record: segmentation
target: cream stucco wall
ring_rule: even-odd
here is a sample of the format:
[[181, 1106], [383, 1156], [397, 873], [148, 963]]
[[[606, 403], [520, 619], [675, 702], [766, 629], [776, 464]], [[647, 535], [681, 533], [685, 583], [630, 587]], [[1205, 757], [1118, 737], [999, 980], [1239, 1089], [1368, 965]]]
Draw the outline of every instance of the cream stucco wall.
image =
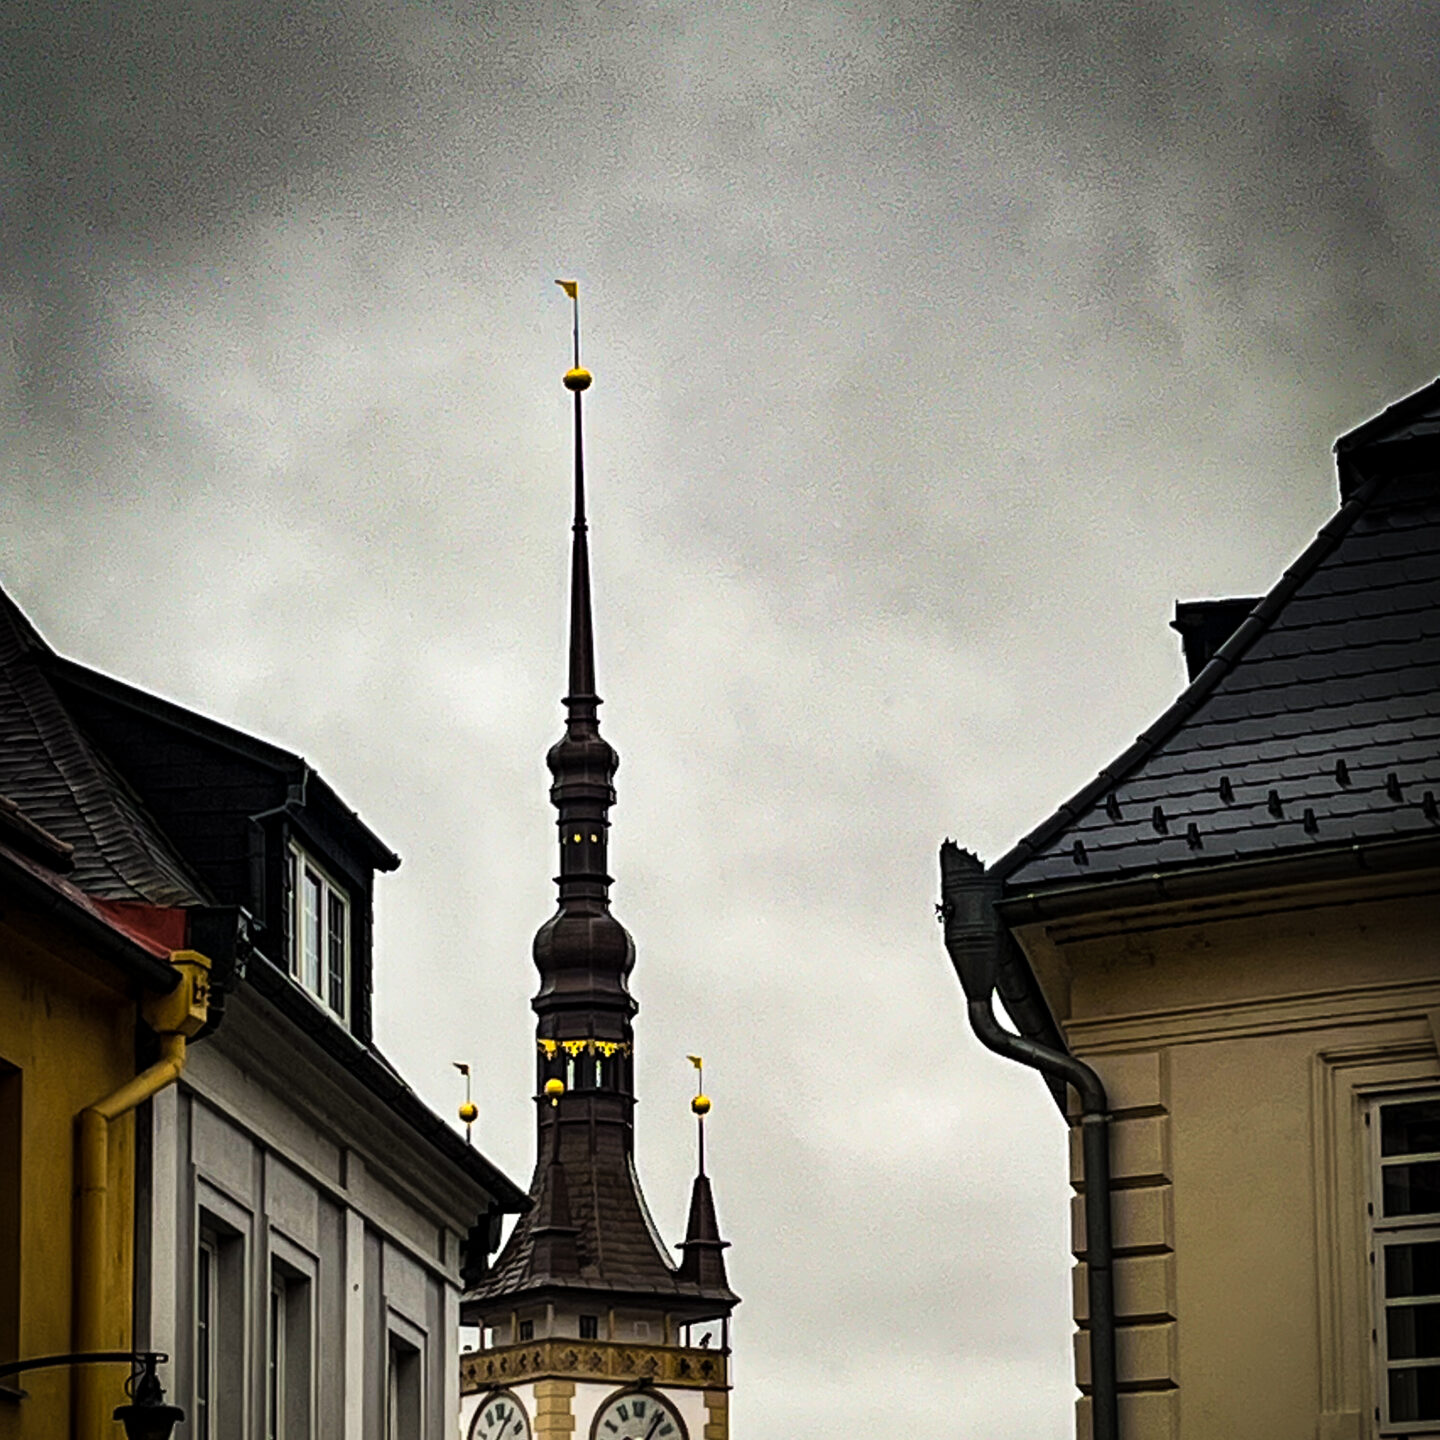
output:
[[[1071, 1044], [1107, 1080], [1114, 1112], [1117, 1338], [1126, 1440], [1166, 1440], [1170, 1437], [1263, 1436], [1267, 1440], [1357, 1440], [1377, 1434], [1366, 1214], [1369, 1157], [1363, 1112], [1370, 1097], [1440, 1084], [1440, 894], [1433, 872], [1054, 921], [1019, 932]], [[1084, 1264], [1076, 1276], [1077, 1319], [1085, 1319]], [[1084, 1331], [1077, 1335], [1077, 1372], [1087, 1381]], [[1075, 1243], [1083, 1255], [1083, 1203], [1077, 1197]], [[1080, 1401], [1079, 1432], [1088, 1433], [1088, 1402]], [[1078, 1146], [1072, 1150], [1072, 1178], [1079, 1180]]]

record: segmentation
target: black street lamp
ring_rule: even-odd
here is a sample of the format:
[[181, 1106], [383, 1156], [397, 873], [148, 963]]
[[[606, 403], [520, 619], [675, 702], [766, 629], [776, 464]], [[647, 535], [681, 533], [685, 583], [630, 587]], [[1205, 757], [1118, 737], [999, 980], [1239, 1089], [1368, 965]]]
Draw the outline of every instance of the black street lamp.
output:
[[131, 1402], [115, 1408], [112, 1417], [122, 1423], [128, 1440], [170, 1440], [175, 1424], [186, 1417], [182, 1408], [167, 1404], [156, 1370], [158, 1363], [168, 1363], [168, 1356], [158, 1352], [105, 1351], [41, 1357], [0, 1366], [0, 1380], [34, 1369], [97, 1363], [129, 1363], [133, 1369], [124, 1389]]

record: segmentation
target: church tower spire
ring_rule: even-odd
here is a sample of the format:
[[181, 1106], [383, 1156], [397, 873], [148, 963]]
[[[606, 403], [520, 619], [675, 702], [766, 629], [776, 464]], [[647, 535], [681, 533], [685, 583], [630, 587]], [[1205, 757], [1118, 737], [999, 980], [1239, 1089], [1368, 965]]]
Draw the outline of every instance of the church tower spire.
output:
[[717, 1320], [728, 1339], [728, 1318], [738, 1300], [726, 1281], [713, 1200], [702, 1166], [680, 1263], [672, 1262], [646, 1207], [634, 1162], [634, 999], [627, 984], [635, 961], [634, 941], [611, 911], [608, 841], [619, 755], [600, 733], [584, 465], [583, 398], [593, 379], [580, 363], [577, 284], [560, 281], [575, 307], [573, 364], [563, 377], [574, 411], [574, 507], [571, 531], [568, 673], [563, 734], [547, 753], [558, 840], [557, 908], [534, 937], [533, 956], [540, 983], [535, 997], [537, 1163], [530, 1190], [532, 1206], [520, 1219], [490, 1273], [468, 1291], [461, 1309], [466, 1323], [479, 1326], [486, 1344], [462, 1363], [462, 1391], [482, 1397], [474, 1440], [500, 1440], [485, 1429], [488, 1406], [502, 1419], [517, 1404], [533, 1415], [544, 1385], [557, 1381], [589, 1387], [602, 1416], [613, 1406], [619, 1435], [638, 1413], [651, 1437], [726, 1433], [728, 1346], [688, 1345], [694, 1326]]

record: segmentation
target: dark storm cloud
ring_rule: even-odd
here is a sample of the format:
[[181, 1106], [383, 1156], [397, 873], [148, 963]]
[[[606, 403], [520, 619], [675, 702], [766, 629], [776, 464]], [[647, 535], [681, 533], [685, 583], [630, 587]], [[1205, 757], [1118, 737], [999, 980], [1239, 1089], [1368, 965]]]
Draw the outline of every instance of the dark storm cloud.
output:
[[[5, 246], [27, 281], [21, 367], [31, 397], [80, 403], [116, 275], [230, 247], [235, 230], [298, 186], [371, 162], [401, 208], [454, 205], [460, 175], [511, 206], [627, 156], [627, 134], [660, 141], [660, 185], [627, 226], [684, 228], [687, 192], [734, 189], [755, 228], [733, 254], [707, 254], [707, 263], [734, 267], [740, 317], [783, 306], [784, 286], [804, 277], [757, 273], [757, 247], [784, 248], [754, 209], [756, 178], [767, 178], [774, 229], [792, 227], [864, 171], [862, 207], [816, 229], [806, 250], [819, 275], [847, 245], [888, 247], [906, 286], [964, 284], [967, 273], [997, 300], [1022, 279], [1038, 242], [1056, 248], [1075, 306], [1046, 318], [1076, 335], [1057, 357], [1078, 360], [1081, 346], [1123, 324], [1138, 353], [1183, 349], [1187, 282], [1253, 325], [1255, 343], [1307, 369], [1332, 358], [1342, 330], [1357, 368], [1413, 367], [1423, 359], [1398, 294], [1423, 315], [1435, 292], [1432, 229], [1418, 220], [1437, 177], [1436, 106], [1424, 69], [1435, 24], [1415, 6], [1195, 7], [1046, 4], [836, 13], [787, 7], [710, 33], [681, 9], [532, 7], [503, 19], [469, 8], [262, 3], [191, 6], [153, 2], [126, 6], [70, 3], [20, 8], [7, 47]], [[915, 149], [932, 152], [931, 185], [917, 186], [910, 162]], [[865, 312], [885, 297], [846, 296]], [[675, 267], [694, 262], [680, 243]]]
[[566, 315], [550, 278], [575, 272], [584, 283], [598, 649], [606, 730], [624, 757], [614, 839], [618, 910], [639, 943], [641, 1166], [662, 1229], [679, 1230], [690, 1176], [686, 1051], [706, 1051], [716, 1180], [741, 1309], [737, 1433], [760, 1440], [840, 1434], [878, 1381], [915, 1437], [1058, 1437], [1069, 1430], [1064, 1131], [1041, 1085], [972, 1045], [932, 918], [935, 843], [948, 831], [992, 857], [1121, 749], [1172, 695], [1181, 669], [1166, 621], [1176, 596], [1259, 592], [1333, 506], [1332, 436], [1433, 373], [1440, 171], [1432, 66], [1440, 24], [1425, 6], [1071, 4], [362, 6], [261, 3], [26, 6], [7, 13], [0, 197], [0, 574], [62, 651], [305, 752], [406, 860], [378, 891], [377, 1024], [396, 1061], [440, 1109], [452, 1104], [450, 1059], [474, 1061], [484, 1146], [520, 1175], [530, 1165], [529, 940], [554, 903], [543, 750], [557, 734], [564, 608]]

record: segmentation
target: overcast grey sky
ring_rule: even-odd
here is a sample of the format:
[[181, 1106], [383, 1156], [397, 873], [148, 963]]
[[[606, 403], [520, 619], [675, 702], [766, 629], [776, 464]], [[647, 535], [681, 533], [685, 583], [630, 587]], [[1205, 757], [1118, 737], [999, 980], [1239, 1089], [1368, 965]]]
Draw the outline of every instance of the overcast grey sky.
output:
[[577, 275], [583, 287], [599, 668], [606, 733], [623, 755], [613, 841], [616, 910], [637, 937], [641, 1173], [661, 1228], [678, 1240], [692, 1160], [687, 1050], [707, 1056], [713, 1169], [737, 1289], [736, 1440], [828, 1440], [845, 1433], [1058, 1440], [1071, 1428], [1064, 1132], [1041, 1083], [973, 1044], [932, 915], [936, 844], [948, 832], [992, 859], [1132, 739], [1181, 685], [1174, 599], [1263, 591], [1335, 506], [1332, 438], [1435, 373], [1439, 231], [1434, 8], [1400, 3], [856, 5], [538, 4], [32, 0], [4, 17], [0, 216], [0, 577], [60, 651], [305, 753], [406, 861], [378, 887], [380, 1042], [434, 1106], [453, 1114], [456, 1058], [476, 1065], [481, 1144], [522, 1181], [531, 1168], [531, 935], [552, 909], [553, 833], [542, 755], [560, 731], [567, 505], [567, 307], [552, 278]]

